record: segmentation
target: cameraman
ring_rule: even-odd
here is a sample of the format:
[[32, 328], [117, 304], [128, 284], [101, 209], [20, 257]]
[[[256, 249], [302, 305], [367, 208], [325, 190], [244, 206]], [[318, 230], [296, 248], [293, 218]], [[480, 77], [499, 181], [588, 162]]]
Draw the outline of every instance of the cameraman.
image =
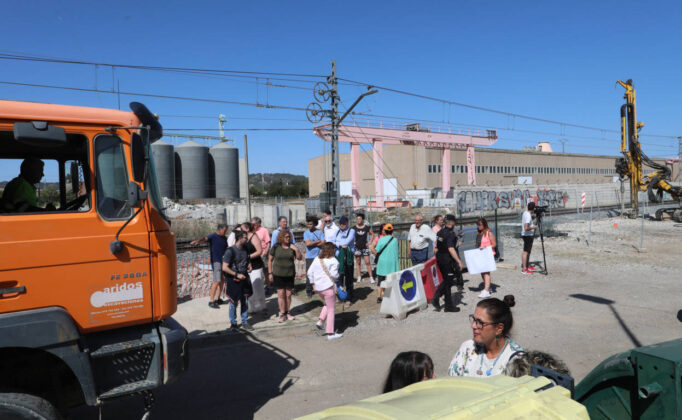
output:
[[535, 205], [534, 201], [527, 204], [527, 209], [522, 216], [522, 237], [523, 241], [522, 264], [522, 274], [531, 274], [535, 269], [528, 264], [534, 238], [535, 230], [537, 226], [532, 224], [534, 213]]

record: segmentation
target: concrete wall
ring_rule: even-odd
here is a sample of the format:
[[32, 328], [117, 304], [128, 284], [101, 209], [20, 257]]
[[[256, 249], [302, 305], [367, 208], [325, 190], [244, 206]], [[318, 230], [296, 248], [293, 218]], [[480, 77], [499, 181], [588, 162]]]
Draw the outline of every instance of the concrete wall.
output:
[[[269, 229], [273, 229], [277, 227], [277, 220], [280, 216], [284, 216], [288, 218], [289, 224], [295, 226], [301, 223], [305, 224], [306, 210], [304, 203], [286, 204], [272, 204], [252, 203], [251, 208], [251, 217], [261, 217], [263, 226]], [[246, 204], [232, 204], [224, 206], [225, 218], [226, 222], [230, 227], [248, 220], [248, 212]]]

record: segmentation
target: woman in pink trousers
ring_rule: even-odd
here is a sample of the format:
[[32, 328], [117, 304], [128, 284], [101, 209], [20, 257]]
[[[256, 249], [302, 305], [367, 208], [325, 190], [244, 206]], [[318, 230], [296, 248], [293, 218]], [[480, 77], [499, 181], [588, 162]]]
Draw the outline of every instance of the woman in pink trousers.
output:
[[315, 258], [308, 271], [307, 274], [314, 289], [319, 295], [325, 304], [320, 314], [319, 319], [316, 325], [318, 329], [322, 330], [326, 319], [326, 334], [329, 341], [341, 338], [342, 334], [336, 333], [334, 329], [335, 308], [336, 298], [336, 282], [338, 278], [338, 261], [335, 257], [335, 245], [330, 242], [326, 242], [322, 245], [320, 254]]

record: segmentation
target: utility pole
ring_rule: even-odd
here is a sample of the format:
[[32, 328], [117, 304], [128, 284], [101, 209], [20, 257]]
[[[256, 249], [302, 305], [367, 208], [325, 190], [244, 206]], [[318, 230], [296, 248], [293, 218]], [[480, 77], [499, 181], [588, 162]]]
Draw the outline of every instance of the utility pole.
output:
[[[316, 84], [313, 90], [313, 95], [316, 101], [309, 104], [306, 110], [306, 116], [311, 123], [319, 123], [325, 116], [331, 119], [331, 174], [332, 178], [331, 185], [327, 184], [326, 188], [330, 201], [330, 207], [334, 215], [338, 215], [340, 208], [340, 169], [339, 156], [338, 129], [342, 122], [350, 113], [354, 108], [364, 97], [377, 93], [379, 91], [368, 85], [368, 91], [360, 95], [350, 107], [346, 111], [343, 115], [339, 117], [338, 106], [340, 101], [340, 97], [338, 93], [338, 82], [336, 74], [336, 62], [332, 59], [332, 68], [331, 75], [327, 77], [327, 84], [320, 82]], [[331, 100], [331, 109], [323, 109], [321, 105]]]
[[562, 146], [562, 153], [565, 153], [565, 144], [567, 141], [567, 139], [563, 138], [559, 140], [561, 142]]
[[682, 136], [681, 136], [679, 137], [678, 138], [678, 172], [676, 177], [676, 181], [680, 179], [680, 174], [682, 171]]
[[244, 159], [245, 163], [246, 181], [246, 193], [247, 215], [247, 220], [250, 222], [252, 218], [251, 211], [251, 206], [249, 186], [249, 174], [248, 153], [247, 136], [248, 135], [244, 134]]
[[332, 59], [331, 75], [328, 79], [328, 82], [331, 86], [330, 92], [331, 94], [331, 113], [330, 113], [332, 133], [331, 144], [331, 157], [332, 161], [331, 165], [332, 185], [331, 184], [332, 191], [329, 192], [333, 214], [337, 216], [337, 210], [340, 205], [340, 180], [339, 157], [338, 130], [339, 123], [338, 104], [340, 98], [338, 94], [338, 86], [336, 74], [336, 62]]

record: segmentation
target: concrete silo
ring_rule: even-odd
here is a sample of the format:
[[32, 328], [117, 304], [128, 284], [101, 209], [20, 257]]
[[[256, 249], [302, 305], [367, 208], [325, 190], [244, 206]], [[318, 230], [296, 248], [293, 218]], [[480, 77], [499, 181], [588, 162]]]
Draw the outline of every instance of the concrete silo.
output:
[[208, 165], [208, 147], [202, 145], [192, 140], [190, 140], [175, 147], [176, 160], [175, 177], [178, 182], [176, 187], [176, 191], [178, 198], [188, 199], [205, 198], [209, 198]]
[[209, 153], [213, 161], [212, 167], [215, 172], [209, 176], [215, 183], [215, 197], [239, 200], [239, 154], [237, 148], [224, 141], [210, 148]]
[[161, 196], [173, 199], [175, 198], [175, 167], [174, 146], [162, 140], [158, 140], [152, 144], [151, 148], [156, 169], [157, 178]]

